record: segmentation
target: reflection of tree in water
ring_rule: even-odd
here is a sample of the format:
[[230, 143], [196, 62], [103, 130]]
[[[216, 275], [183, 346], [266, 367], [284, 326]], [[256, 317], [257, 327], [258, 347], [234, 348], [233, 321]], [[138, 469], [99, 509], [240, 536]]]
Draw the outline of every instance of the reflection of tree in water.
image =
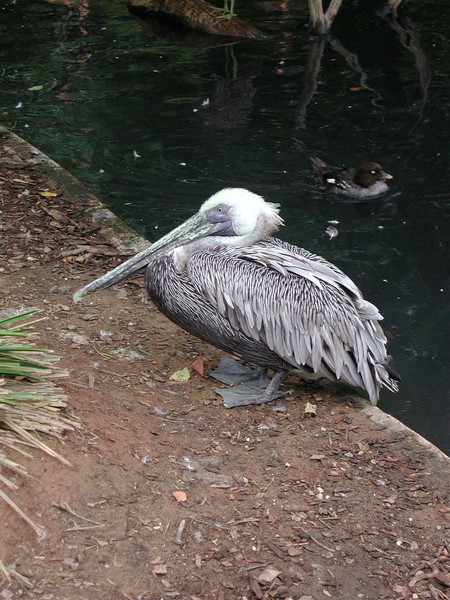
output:
[[305, 72], [303, 78], [303, 86], [300, 95], [298, 106], [296, 113], [296, 123], [297, 127], [306, 128], [306, 120], [307, 108], [316, 92], [318, 85], [318, 77], [321, 67], [321, 62], [325, 45], [325, 36], [317, 36], [312, 40], [305, 67]]
[[318, 85], [318, 78], [321, 68], [321, 63], [324, 52], [326, 42], [329, 42], [331, 48], [343, 56], [350, 68], [359, 75], [359, 80], [360, 88], [371, 92], [376, 96], [371, 102], [376, 106], [380, 106], [379, 102], [382, 100], [382, 95], [368, 84], [368, 76], [360, 65], [358, 56], [346, 49], [338, 39], [321, 35], [316, 37], [312, 40], [309, 53], [307, 58], [305, 72], [303, 79], [303, 85], [296, 113], [296, 126], [303, 129], [306, 128], [306, 122], [307, 108], [316, 92]]
[[226, 59], [225, 66], [228, 77], [219, 80], [214, 83], [214, 89], [212, 95], [210, 96], [208, 105], [203, 113], [205, 124], [210, 130], [231, 129], [241, 126], [249, 120], [249, 112], [253, 104], [254, 97], [257, 91], [253, 83], [254, 78], [258, 75], [259, 67], [252, 69], [252, 74], [246, 75], [238, 76], [238, 64], [234, 52], [234, 46], [229, 46], [225, 48], [226, 54]]
[[213, 93], [209, 99], [209, 105], [203, 113], [206, 127], [213, 130], [230, 129], [238, 127], [244, 124], [248, 121], [248, 114], [253, 103], [253, 99], [256, 93], [256, 89], [253, 84], [254, 76], [245, 76], [232, 79], [224, 79], [217, 81], [214, 85], [214, 89]]
[[426, 56], [420, 44], [420, 35], [414, 30], [409, 18], [399, 15], [397, 9], [402, 0], [390, 0], [378, 14], [382, 17], [399, 36], [399, 39], [402, 46], [414, 55], [417, 71], [419, 75], [419, 85], [421, 93], [421, 97], [418, 101], [413, 103], [410, 108], [410, 112], [418, 114], [418, 120], [414, 127], [418, 125], [422, 119], [424, 109], [428, 100], [428, 92], [431, 81], [431, 70]]
[[[216, 82], [208, 104], [202, 112], [206, 126], [214, 130], [235, 128], [245, 123], [256, 93], [253, 81], [255, 74], [238, 76], [238, 66], [234, 51], [234, 44], [230, 42], [225, 44], [225, 68], [228, 77]], [[373, 96], [371, 101], [374, 106], [381, 107], [383, 99], [381, 94], [369, 84], [369, 78], [361, 63], [357, 54], [348, 50], [337, 38], [326, 35], [317, 35], [312, 39], [306, 62], [295, 118], [297, 128], [305, 129], [308, 107], [316, 93], [322, 60], [326, 44], [341, 55], [353, 71], [358, 74], [360, 88], [370, 92]], [[420, 102], [415, 103], [412, 109], [421, 116], [427, 100], [430, 81], [430, 72], [426, 57], [419, 44], [418, 36], [407, 19], [401, 19], [398, 15], [398, 10], [401, 0], [389, 0], [379, 13], [398, 34], [402, 45], [414, 54], [419, 75], [422, 94]], [[311, 26], [318, 33], [328, 32], [342, 4], [342, 0], [331, 0], [326, 10], [323, 9], [322, 0], [308, 0]], [[163, 25], [150, 21], [146, 27], [155, 35], [183, 43], [191, 43], [211, 46], [218, 46], [213, 41], [213, 36], [203, 37], [196, 32], [185, 28], [184, 34], [165, 23]], [[154, 0], [135, 0], [134, 6], [151, 5]], [[282, 3], [280, 7], [284, 17], [289, 10], [288, 3]], [[185, 11], [175, 3], [176, 11]], [[177, 41], [174, 36], [180, 36]]]
[[[48, 3], [53, 4], [62, 4], [68, 6], [68, 20], [74, 19], [80, 21], [80, 33], [83, 35], [87, 35], [87, 31], [81, 23], [88, 15], [90, 10], [89, 7], [89, 0], [47, 0]], [[67, 35], [63, 35], [63, 39], [65, 39]]]
[[[318, 78], [321, 68], [321, 64], [326, 42], [337, 52], [343, 56], [350, 68], [359, 75], [359, 82], [362, 89], [372, 92], [376, 96], [372, 100], [372, 104], [379, 107], [382, 100], [381, 94], [368, 84], [368, 75], [361, 66], [358, 56], [345, 48], [341, 42], [334, 37], [319, 35], [312, 40], [310, 50], [307, 58], [302, 90], [300, 96], [296, 116], [296, 125], [300, 128], [306, 128], [306, 120], [307, 108], [316, 92], [318, 84]], [[419, 115], [418, 123], [422, 119], [423, 111], [428, 99], [428, 91], [431, 80], [431, 71], [425, 54], [419, 43], [419, 35], [413, 28], [408, 18], [399, 16], [398, 10], [401, 0], [390, 0], [378, 13], [399, 36], [400, 44], [414, 55], [418, 74], [421, 93], [421, 98], [411, 106], [409, 110]], [[321, 0], [310, 0], [310, 4], [321, 4]], [[313, 20], [313, 12], [311, 14]]]

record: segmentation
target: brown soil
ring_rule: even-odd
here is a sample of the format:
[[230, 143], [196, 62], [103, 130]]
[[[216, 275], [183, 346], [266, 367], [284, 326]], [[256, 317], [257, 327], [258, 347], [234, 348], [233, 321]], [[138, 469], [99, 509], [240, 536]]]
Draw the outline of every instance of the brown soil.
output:
[[[46, 528], [49, 536], [39, 543], [30, 527], [0, 499], [0, 559], [30, 579], [32, 590], [15, 581], [0, 583], [0, 599], [7, 600], [28, 596], [45, 599], [160, 599], [331, 598], [354, 599], [449, 598], [449, 546], [445, 472], [430, 468], [427, 451], [418, 447], [412, 434], [387, 431], [362, 412], [353, 398], [292, 379], [288, 387], [295, 388], [282, 411], [266, 406], [226, 410], [214, 392], [215, 382], [196, 373], [190, 365], [201, 354], [207, 369], [216, 366], [221, 353], [167, 322], [146, 299], [141, 275], [128, 283], [92, 296], [79, 306], [72, 303], [71, 293], [123, 259], [92, 222], [81, 204], [75, 205], [68, 193], [49, 180], [35, 161], [17, 155], [5, 133], [0, 146], [0, 308], [38, 306], [49, 319], [37, 325], [42, 343], [59, 354], [71, 374], [64, 386], [69, 399], [69, 413], [80, 419], [81, 430], [68, 433], [64, 442], [45, 440], [71, 462], [72, 469], [34, 450], [32, 458], [10, 456], [25, 465], [32, 477], [17, 479], [19, 490], [9, 494], [31, 518]], [[169, 375], [186, 366], [192, 368], [189, 382], [173, 382]], [[304, 412], [307, 400], [317, 403], [317, 417], [308, 417]]]

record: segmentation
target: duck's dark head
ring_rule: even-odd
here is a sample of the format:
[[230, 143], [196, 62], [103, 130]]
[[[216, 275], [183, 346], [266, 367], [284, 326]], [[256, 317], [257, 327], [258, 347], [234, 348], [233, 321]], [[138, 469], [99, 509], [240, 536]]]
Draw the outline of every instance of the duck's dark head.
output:
[[355, 170], [355, 174], [353, 179], [354, 183], [362, 187], [367, 188], [373, 185], [379, 181], [385, 181], [383, 180], [393, 179], [393, 176], [383, 170], [380, 164], [373, 162], [366, 162], [361, 165]]

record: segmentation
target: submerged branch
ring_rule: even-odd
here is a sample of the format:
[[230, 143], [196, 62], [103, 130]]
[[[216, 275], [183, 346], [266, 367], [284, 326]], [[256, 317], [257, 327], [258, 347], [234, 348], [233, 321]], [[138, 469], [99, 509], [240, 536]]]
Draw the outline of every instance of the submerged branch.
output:
[[131, 12], [145, 15], [152, 18], [173, 22], [175, 28], [177, 24], [193, 30], [215, 35], [250, 39], [263, 38], [264, 34], [241, 19], [233, 15], [228, 19], [220, 16], [220, 10], [202, 0], [186, 0], [182, 2], [178, 0], [128, 0], [128, 8]]

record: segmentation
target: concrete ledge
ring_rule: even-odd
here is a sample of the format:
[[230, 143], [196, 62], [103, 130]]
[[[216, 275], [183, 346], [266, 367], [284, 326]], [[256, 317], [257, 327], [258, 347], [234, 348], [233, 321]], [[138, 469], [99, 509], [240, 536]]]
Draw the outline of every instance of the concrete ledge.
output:
[[358, 399], [358, 409], [365, 414], [369, 416], [372, 421], [378, 425], [383, 427], [391, 437], [408, 437], [410, 442], [408, 447], [402, 447], [411, 455], [416, 455], [420, 453], [422, 461], [423, 459], [435, 475], [446, 482], [450, 481], [450, 458], [432, 443], [391, 415], [387, 414], [377, 407], [372, 405], [363, 399]]
[[[0, 134], [11, 148], [15, 149], [20, 156], [31, 165], [37, 165], [47, 177], [65, 189], [75, 202], [83, 206], [90, 215], [94, 223], [101, 227], [102, 234], [107, 238], [122, 252], [135, 253], [148, 246], [150, 242], [139, 235], [104, 206], [93, 193], [66, 170], [57, 163], [30, 144], [4, 127], [0, 127]], [[392, 438], [408, 438], [409, 443], [405, 446], [403, 441], [402, 448], [411, 455], [420, 455], [420, 459], [425, 462], [435, 475], [446, 482], [450, 481], [450, 458], [434, 445], [419, 434], [402, 423], [394, 417], [385, 413], [381, 410], [358, 396], [355, 400], [355, 407], [370, 417], [373, 422], [383, 427]]]

